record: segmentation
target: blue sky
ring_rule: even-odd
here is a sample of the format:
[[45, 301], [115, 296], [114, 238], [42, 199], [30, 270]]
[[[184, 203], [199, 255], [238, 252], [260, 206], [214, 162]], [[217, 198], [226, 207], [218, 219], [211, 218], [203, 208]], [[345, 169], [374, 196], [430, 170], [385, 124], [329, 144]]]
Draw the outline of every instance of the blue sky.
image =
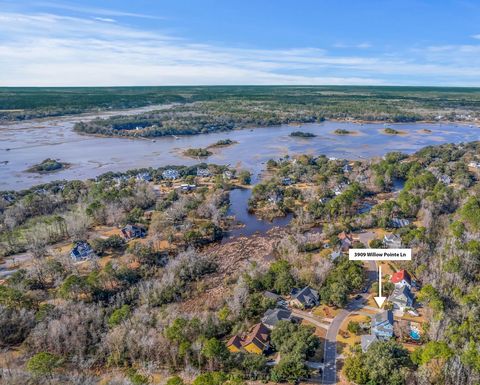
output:
[[0, 0], [0, 86], [81, 86], [148, 85], [257, 84], [344, 84], [379, 85], [480, 86], [480, 1], [344, 0], [254, 0], [88, 1], [70, 1], [46, 0], [42, 1]]

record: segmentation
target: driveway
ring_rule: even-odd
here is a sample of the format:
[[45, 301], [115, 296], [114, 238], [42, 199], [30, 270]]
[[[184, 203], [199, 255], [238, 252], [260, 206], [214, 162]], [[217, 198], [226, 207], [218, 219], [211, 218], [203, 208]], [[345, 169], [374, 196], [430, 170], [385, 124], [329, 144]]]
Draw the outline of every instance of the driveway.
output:
[[329, 329], [331, 325], [327, 323], [321, 322], [313, 315], [307, 312], [297, 309], [291, 309], [292, 311], [292, 315], [298, 318], [300, 318], [309, 322], [316, 326], [327, 330]]

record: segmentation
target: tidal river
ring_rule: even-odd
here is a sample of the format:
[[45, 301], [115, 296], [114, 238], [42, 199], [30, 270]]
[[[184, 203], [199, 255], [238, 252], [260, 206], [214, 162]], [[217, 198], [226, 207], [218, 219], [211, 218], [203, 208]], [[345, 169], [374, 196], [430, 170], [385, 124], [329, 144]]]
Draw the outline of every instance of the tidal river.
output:
[[[262, 171], [265, 162], [271, 158], [302, 153], [319, 154], [340, 158], [357, 159], [380, 156], [389, 151], [401, 151], [409, 153], [427, 145], [478, 140], [480, 136], [480, 127], [456, 124], [396, 124], [391, 126], [406, 134], [393, 136], [382, 133], [383, 124], [362, 124], [346, 122], [327, 122], [297, 126], [286, 125], [180, 137], [163, 137], [153, 140], [97, 137], [76, 134], [72, 129], [78, 120], [88, 120], [98, 116], [113, 115], [113, 111], [72, 117], [52, 118], [9, 124], [0, 124], [0, 190], [19, 190], [38, 184], [60, 179], [88, 179], [109, 171], [124, 171], [129, 169], [170, 165], [191, 165], [200, 161], [181, 156], [182, 149], [204, 147], [226, 138], [234, 140], [237, 144], [219, 149], [205, 161], [249, 169], [256, 177]], [[54, 158], [72, 164], [69, 168], [56, 173], [40, 175], [26, 172], [27, 168], [47, 158]], [[317, 137], [307, 139], [290, 137], [290, 132], [298, 130], [313, 132]], [[332, 132], [337, 129], [356, 131], [356, 135], [337, 136]], [[146, 109], [137, 109], [128, 112], [135, 113]]]

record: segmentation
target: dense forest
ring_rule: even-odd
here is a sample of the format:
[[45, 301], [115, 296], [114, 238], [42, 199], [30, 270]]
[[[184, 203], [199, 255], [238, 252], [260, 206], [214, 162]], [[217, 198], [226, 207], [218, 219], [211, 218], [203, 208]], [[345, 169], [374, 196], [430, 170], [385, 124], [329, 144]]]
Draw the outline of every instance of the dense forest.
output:
[[[209, 87], [129, 87], [95, 88], [0, 88], [0, 119], [19, 120], [105, 110], [112, 110], [174, 103], [185, 104], [201, 102], [218, 113], [237, 118], [241, 117], [240, 121], [235, 120], [235, 124], [258, 124], [263, 122], [273, 124], [292, 121], [300, 122], [315, 119], [354, 119], [401, 122], [438, 119], [445, 120], [470, 120], [480, 115], [480, 92], [474, 88], [395, 87], [327, 86], [211, 86]], [[244, 113], [235, 116], [236, 107], [248, 111], [254, 118], [246, 123]], [[159, 125], [164, 119], [150, 117], [152, 125]], [[214, 121], [216, 125], [226, 119], [219, 116]], [[285, 110], [286, 116], [274, 112]], [[136, 126], [143, 124], [131, 123]]]

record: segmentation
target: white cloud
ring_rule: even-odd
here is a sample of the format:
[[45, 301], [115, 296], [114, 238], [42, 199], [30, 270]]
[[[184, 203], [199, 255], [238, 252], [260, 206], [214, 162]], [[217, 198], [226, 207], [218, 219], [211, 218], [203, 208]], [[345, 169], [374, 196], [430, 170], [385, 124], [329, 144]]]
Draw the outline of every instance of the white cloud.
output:
[[372, 47], [372, 45], [370, 43], [366, 42], [361, 42], [363, 43], [353, 44], [337, 43], [333, 45], [335, 48], [350, 49], [367, 49]]
[[117, 21], [111, 18], [99, 17], [95, 17], [92, 19], [104, 22], [113, 23], [114, 23]]
[[[224, 47], [207, 44], [197, 44], [156, 31], [146, 31], [123, 25], [118, 19], [88, 15], [84, 17], [62, 16], [50, 13], [31, 14], [0, 12], [0, 86], [43, 86], [172, 85], [233, 84], [449, 84], [480, 85], [480, 65], [470, 57], [478, 56], [478, 46], [461, 46], [427, 47], [423, 50], [412, 51], [407, 55], [360, 56], [335, 54], [320, 48], [310, 47], [286, 49], [265, 49]], [[459, 52], [461, 58], [452, 58], [452, 50]], [[112, 11], [107, 15], [112, 16], [116, 12]]]
[[164, 19], [158, 16], [139, 13], [120, 11], [111, 9], [107, 9], [98, 7], [94, 7], [80, 6], [62, 3], [44, 1], [33, 3], [38, 6], [59, 10], [71, 11], [79, 13], [99, 15], [109, 16], [126, 17], [133, 17], [151, 19]]

